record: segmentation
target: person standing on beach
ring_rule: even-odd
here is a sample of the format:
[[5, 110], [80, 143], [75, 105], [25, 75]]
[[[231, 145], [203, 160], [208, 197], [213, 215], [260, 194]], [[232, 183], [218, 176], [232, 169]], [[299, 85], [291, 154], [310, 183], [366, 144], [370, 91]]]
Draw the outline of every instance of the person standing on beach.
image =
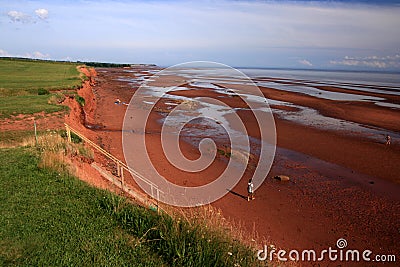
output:
[[390, 145], [391, 143], [391, 137], [388, 135], [386, 135], [386, 145]]
[[252, 181], [252, 179], [250, 179], [248, 183], [248, 192], [247, 201], [250, 201], [250, 199], [253, 200], [255, 199], [254, 194], [254, 185]]

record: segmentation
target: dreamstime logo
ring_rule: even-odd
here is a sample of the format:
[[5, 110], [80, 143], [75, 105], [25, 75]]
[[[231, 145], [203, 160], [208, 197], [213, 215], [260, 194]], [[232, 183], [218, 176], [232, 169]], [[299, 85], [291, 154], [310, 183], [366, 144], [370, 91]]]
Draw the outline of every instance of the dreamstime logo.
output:
[[[258, 87], [242, 72], [222, 64], [211, 62], [191, 62], [173, 66], [159, 72], [154, 75], [136, 91], [129, 104], [124, 118], [123, 131], [123, 150], [126, 161], [136, 182], [146, 193], [162, 202], [176, 206], [191, 207], [210, 203], [222, 197], [239, 182], [246, 170], [250, 156], [250, 144], [249, 135], [246, 129], [246, 119], [242, 119], [236, 111], [237, 107], [228, 105], [224, 98], [228, 98], [239, 101], [243, 110], [251, 113], [256, 122], [260, 136], [258, 161], [252, 176], [255, 190], [262, 184], [270, 169], [274, 158], [276, 146], [276, 137], [275, 122], [267, 101]], [[229, 152], [228, 162], [225, 169], [208, 184], [194, 187], [181, 186], [174, 183], [174, 177], [166, 177], [165, 173], [161, 174], [154, 160], [154, 152], [150, 156], [149, 147], [161, 143], [160, 148], [163, 154], [170, 164], [182, 173], [192, 174], [204, 171], [214, 162], [218, 152], [216, 142], [212, 139], [219, 137], [221, 129], [228, 138]], [[204, 132], [210, 129], [210, 121], [219, 126], [209, 133], [213, 138], [203, 138], [197, 143], [200, 156], [193, 160], [186, 157], [180, 148], [180, 142], [189, 124], [195, 122], [205, 121]], [[160, 111], [165, 117], [157, 121], [162, 123], [160, 132], [154, 131], [154, 117], [150, 118], [153, 110]], [[215, 90], [205, 96], [196, 95], [196, 90], [210, 88]], [[196, 97], [186, 97], [178, 91], [195, 93]], [[158, 138], [159, 142], [153, 142], [152, 138]], [[198, 135], [191, 138], [202, 138]]]
[[385, 254], [377, 255], [373, 255], [372, 251], [367, 249], [363, 251], [355, 250], [357, 249], [345, 249], [347, 246], [347, 240], [343, 238], [339, 238], [336, 243], [337, 249], [330, 247], [327, 249], [321, 250], [320, 253], [312, 249], [302, 250], [303, 251], [293, 250], [288, 251], [281, 249], [277, 250], [272, 246], [269, 248], [265, 245], [263, 250], [258, 250], [257, 255], [258, 260], [263, 261], [267, 260], [272, 262], [275, 258], [279, 261], [307, 261], [311, 262], [328, 260], [331, 261], [342, 261], [351, 262], [349, 261], [357, 262], [361, 261], [370, 262], [396, 262], [396, 256], [392, 254], [384, 255]]
[[347, 240], [343, 238], [341, 238], [337, 240], [336, 245], [339, 249], [343, 249], [343, 248], [347, 247]]

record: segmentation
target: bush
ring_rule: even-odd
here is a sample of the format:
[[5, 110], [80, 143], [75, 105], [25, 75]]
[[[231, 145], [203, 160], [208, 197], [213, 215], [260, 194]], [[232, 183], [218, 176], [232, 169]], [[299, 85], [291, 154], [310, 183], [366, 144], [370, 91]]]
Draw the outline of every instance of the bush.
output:
[[78, 103], [83, 107], [85, 106], [85, 99], [82, 97], [78, 95], [76, 95], [75, 98]]
[[42, 88], [41, 89], [40, 87], [37, 91], [38, 95], [47, 95], [51, 93], [46, 89]]
[[[82, 143], [82, 139], [77, 135], [75, 133], [71, 132], [71, 139], [72, 143], [73, 143], [77, 144]], [[60, 135], [62, 136], [60, 137], [67, 138], [67, 133], [66, 131], [62, 131]]]

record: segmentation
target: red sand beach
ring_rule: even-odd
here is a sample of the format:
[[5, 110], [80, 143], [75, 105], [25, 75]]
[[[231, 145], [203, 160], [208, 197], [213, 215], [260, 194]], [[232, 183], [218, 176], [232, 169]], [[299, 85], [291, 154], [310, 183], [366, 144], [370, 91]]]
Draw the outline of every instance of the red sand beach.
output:
[[[248, 203], [245, 198], [247, 182], [252, 173], [251, 169], [247, 170], [235, 189], [211, 205], [221, 209], [225, 218], [240, 224], [251, 235], [255, 231], [265, 244], [288, 250], [295, 249], [312, 249], [319, 251], [335, 246], [338, 238], [346, 238], [349, 248], [362, 250], [369, 249], [375, 254], [398, 254], [400, 247], [400, 144], [396, 142], [389, 146], [384, 146], [384, 137], [381, 142], [360, 136], [304, 125], [285, 119], [274, 114], [277, 133], [277, 151], [272, 168], [265, 180], [256, 192], [256, 199]], [[117, 100], [128, 103], [139, 85], [131, 83], [127, 80], [143, 70], [135, 69], [128, 72], [123, 69], [97, 69], [97, 73], [91, 73], [94, 83], [86, 86], [78, 92], [87, 100], [84, 115], [74, 108], [66, 121], [120, 159], [124, 160], [122, 149], [122, 127], [126, 106], [113, 104]], [[400, 131], [400, 111], [381, 107], [365, 102], [323, 100], [315, 97], [263, 87], [262, 92], [269, 99], [289, 101], [298, 105], [312, 108], [327, 116], [383, 128], [394, 131]], [[146, 144], [151, 159], [158, 171], [176, 184], [194, 186], [208, 183], [213, 175], [220, 173], [226, 165], [226, 159], [220, 154], [211, 166], [201, 173], [187, 174], [171, 165], [163, 153], [160, 140], [161, 118], [167, 114], [165, 103], [161, 103], [152, 113], [146, 127]], [[246, 110], [238, 110], [238, 115], [246, 119], [246, 127], [249, 131], [249, 135], [258, 138], [259, 132], [254, 117], [248, 115]], [[199, 90], [183, 90], [172, 93], [182, 96], [190, 97], [207, 96], [214, 97], [219, 94], [208, 88]], [[183, 154], [192, 160], [199, 156], [199, 151], [191, 144], [181, 138], [180, 144]], [[241, 107], [240, 98], [230, 98], [225, 100], [231, 107]], [[278, 181], [273, 177], [280, 174], [287, 175], [292, 179], [288, 182]], [[296, 108], [280, 106], [274, 108], [296, 112]], [[391, 96], [389, 100], [395, 103], [400, 101], [398, 96]], [[250, 164], [257, 164], [257, 157], [251, 160]], [[96, 179], [102, 179], [98, 176], [90, 181], [96, 184]], [[129, 180], [128, 182], [135, 186], [135, 181]], [[324, 88], [328, 90], [341, 90], [333, 88]], [[82, 125], [86, 120], [87, 128]], [[263, 244], [256, 245], [262, 249]]]

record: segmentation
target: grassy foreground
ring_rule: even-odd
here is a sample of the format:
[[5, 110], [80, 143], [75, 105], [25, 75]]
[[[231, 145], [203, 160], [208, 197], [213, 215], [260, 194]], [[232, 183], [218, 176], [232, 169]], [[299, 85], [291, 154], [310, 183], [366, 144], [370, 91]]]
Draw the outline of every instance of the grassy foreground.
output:
[[119, 226], [117, 220], [99, 208], [99, 201], [106, 197], [108, 193], [97, 190], [66, 174], [59, 174], [52, 171], [38, 168], [38, 160], [34, 152], [21, 148], [0, 150], [0, 178], [0, 265], [31, 266], [56, 266], [113, 265], [160, 266], [164, 263], [146, 247], [135, 246], [135, 238]]
[[182, 220], [174, 220], [166, 215], [160, 215], [154, 212], [129, 203], [125, 199], [107, 192], [93, 188], [66, 173], [60, 173], [44, 168], [38, 168], [39, 159], [37, 149], [29, 148], [0, 149], [0, 232], [0, 265], [23, 266], [164, 266], [254, 266], [254, 252], [220, 233], [208, 231], [200, 223], [195, 224]]
[[56, 97], [55, 90], [75, 89], [80, 87], [82, 82], [82, 75], [77, 69], [78, 64], [59, 62], [36, 61], [15, 59], [0, 58], [0, 118], [7, 118], [13, 115], [24, 114], [32, 114], [40, 112], [50, 113], [59, 111], [66, 110], [66, 106], [57, 105], [51, 99]]

